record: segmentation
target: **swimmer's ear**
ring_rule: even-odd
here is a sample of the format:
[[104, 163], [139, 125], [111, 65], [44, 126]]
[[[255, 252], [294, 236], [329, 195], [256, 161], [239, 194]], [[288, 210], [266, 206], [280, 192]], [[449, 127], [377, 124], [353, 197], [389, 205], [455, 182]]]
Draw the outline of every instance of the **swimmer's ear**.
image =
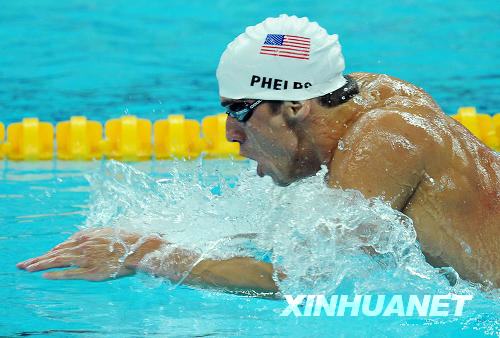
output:
[[304, 101], [285, 101], [283, 104], [283, 111], [285, 120], [290, 123], [296, 123], [304, 120], [309, 114], [311, 109], [310, 100], [306, 100]]

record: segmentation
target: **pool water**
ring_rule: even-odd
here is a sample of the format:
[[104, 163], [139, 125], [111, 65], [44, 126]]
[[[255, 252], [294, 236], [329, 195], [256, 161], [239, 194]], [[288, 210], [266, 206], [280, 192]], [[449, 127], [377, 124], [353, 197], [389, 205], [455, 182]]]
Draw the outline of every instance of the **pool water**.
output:
[[[183, 286], [176, 287], [165, 281], [143, 274], [99, 283], [82, 281], [47, 281], [38, 273], [31, 274], [15, 269], [16, 262], [42, 253], [80, 229], [88, 219], [97, 224], [99, 220], [105, 222], [118, 209], [132, 209], [120, 221], [149, 220], [148, 226], [143, 225], [143, 229], [170, 229], [173, 235], [179, 231], [194, 243], [205, 237], [212, 237], [221, 229], [213, 229], [209, 222], [212, 212], [220, 211], [220, 228], [226, 227], [224, 221], [232, 211], [221, 210], [219, 203], [235, 201], [239, 205], [253, 205], [258, 197], [244, 197], [245, 188], [230, 199], [224, 198], [224, 184], [235, 187], [248, 181], [259, 193], [267, 190], [271, 183], [265, 179], [248, 178], [254, 167], [247, 161], [231, 163], [226, 161], [177, 162], [139, 162], [132, 167], [107, 162], [82, 163], [47, 162], [43, 163], [6, 163], [0, 172], [2, 176], [0, 195], [0, 222], [2, 229], [0, 240], [0, 263], [2, 286], [0, 293], [3, 303], [0, 309], [0, 334], [10, 336], [46, 335], [64, 337], [79, 335], [93, 337], [133, 337], [149, 335], [180, 337], [189, 336], [235, 336], [306, 337], [330, 334], [337, 336], [402, 336], [413, 337], [441, 335], [445, 337], [499, 335], [498, 295], [494, 293], [483, 294], [466, 283], [450, 288], [440, 276], [424, 263], [419, 263], [419, 274], [404, 273], [405, 267], [394, 268], [386, 275], [371, 269], [370, 264], [360, 266], [353, 274], [375, 271], [374, 276], [345, 278], [337, 290], [341, 294], [353, 294], [352, 283], [357, 285], [355, 290], [378, 294], [445, 293], [474, 294], [474, 301], [465, 305], [463, 317], [309, 317], [279, 317], [286, 306], [286, 302], [233, 295]], [[182, 195], [178, 206], [188, 214], [171, 221], [164, 217], [162, 225], [152, 222], [153, 211], [166, 212], [154, 207], [150, 209], [137, 207], [142, 203], [154, 203], [158, 195], [151, 186], [144, 190], [145, 177], [163, 181], [177, 177], [181, 182], [171, 182], [168, 190]], [[207, 229], [190, 228], [189, 214], [201, 213], [195, 206], [189, 209], [180, 204], [184, 199], [187, 205], [200, 195], [188, 190], [201, 181], [218, 199], [198, 203], [207, 212], [199, 226], [208, 223]], [[257, 205], [256, 210], [236, 211], [240, 216], [232, 220], [245, 231], [242, 219], [260, 217], [255, 215], [263, 206]], [[109, 210], [96, 211], [91, 207], [108, 200]], [[314, 261], [311, 257], [298, 253], [294, 259]], [[288, 194], [287, 189], [275, 188], [283, 200]], [[321, 286], [310, 287], [311, 293], [325, 293]], [[261, 196], [262, 203], [271, 203], [276, 197]], [[116, 197], [116, 202], [105, 195], [112, 189]], [[418, 276], [430, 269], [429, 280]], [[285, 234], [293, 245], [293, 236]], [[316, 186], [310, 192], [318, 192]], [[269, 237], [280, 238], [270, 233]]]
[[416, 84], [429, 92], [448, 114], [454, 114], [459, 106], [476, 106], [480, 112], [492, 114], [500, 111], [499, 61], [500, 29], [499, 22], [500, 2], [487, 0], [450, 0], [437, 3], [431, 0], [380, 1], [364, 0], [348, 3], [340, 1], [304, 0], [282, 2], [218, 0], [210, 3], [201, 0], [185, 1], [150, 1], [146, 3], [129, 0], [107, 1], [2, 0], [0, 14], [0, 120], [6, 124], [27, 116], [35, 116], [47, 121], [58, 122], [78, 113], [103, 122], [126, 112], [154, 120], [169, 114], [180, 113], [196, 119], [219, 112], [215, 70], [220, 56], [226, 45], [249, 25], [253, 25], [268, 17], [285, 13], [306, 16], [318, 22], [330, 32], [339, 34], [346, 61], [347, 72], [359, 71], [390, 74]]
[[[101, 283], [43, 280], [40, 273], [30, 274], [16, 269], [15, 263], [46, 251], [86, 225], [105, 225], [119, 209], [136, 212], [125, 220], [138, 222], [144, 215], [158, 230], [160, 220], [171, 211], [161, 189], [149, 192], [139, 187], [150, 184], [139, 173], [143, 172], [153, 180], [178, 178], [176, 182], [167, 182], [188, 206], [180, 221], [171, 223], [165, 217], [165, 226], [182, 240], [201, 243], [203, 238], [217, 237], [216, 224], [220, 214], [221, 231], [229, 230], [232, 219], [240, 230], [259, 224], [275, 224], [282, 213], [293, 219], [321, 216], [324, 207], [315, 195], [328, 196], [329, 192], [316, 188], [317, 180], [311, 181], [311, 188], [299, 185], [290, 187], [289, 193], [274, 187], [269, 179], [255, 179], [253, 164], [245, 161], [143, 162], [132, 165], [139, 171], [108, 162], [68, 163], [57, 161], [26, 163], [0, 161], [0, 298], [0, 336], [37, 336], [132, 337], [149, 335], [181, 337], [190, 336], [306, 337], [317, 336], [411, 336], [500, 336], [498, 293], [482, 293], [462, 280], [453, 288], [417, 254], [411, 261], [395, 259], [389, 272], [376, 270], [374, 263], [356, 259], [339, 259], [339, 265], [327, 266], [348, 273], [342, 280], [311, 287], [303, 282], [303, 271], [293, 270], [297, 283], [283, 286], [286, 290], [306, 290], [319, 293], [338, 287], [338, 292], [419, 293], [468, 292], [476, 297], [461, 317], [438, 318], [328, 317], [309, 318], [279, 317], [285, 302], [239, 296], [181, 286], [175, 288], [167, 282], [143, 274]], [[348, 72], [361, 71], [386, 73], [410, 81], [426, 89], [448, 113], [454, 113], [459, 106], [474, 105], [481, 112], [492, 114], [500, 111], [499, 90], [500, 3], [493, 1], [386, 1], [328, 2], [315, 0], [286, 2], [236, 1], [150, 1], [143, 3], [126, 0], [109, 2], [87, 1], [24, 1], [4, 0], [0, 12], [0, 121], [7, 124], [32, 115], [54, 124], [80, 113], [101, 122], [128, 113], [155, 120], [177, 112], [198, 120], [219, 111], [215, 68], [224, 46], [247, 26], [281, 13], [309, 16], [331, 32], [340, 34]], [[275, 248], [286, 252], [286, 240], [294, 236], [285, 225], [271, 239], [280, 240]], [[298, 200], [304, 203], [295, 214], [272, 206], [279, 201], [291, 206]], [[326, 252], [310, 253], [311, 268], [323, 267], [320, 259]], [[201, 227], [200, 216], [210, 221], [201, 235], [190, 228], [190, 223]], [[200, 181], [216, 198], [190, 188]], [[289, 267], [304, 259], [303, 253], [289, 256]], [[135, 177], [123, 184], [113, 178], [122, 175]], [[245, 213], [233, 206], [234, 198], [247, 207]], [[415, 243], [407, 237], [402, 243], [415, 252]], [[411, 273], [411, 267], [416, 267], [425, 279]], [[395, 233], [406, 235], [396, 222]], [[330, 192], [339, 197], [350, 197], [342, 192]], [[109, 201], [109, 208], [95, 209]], [[343, 210], [342, 203], [335, 205], [336, 210]], [[311, 236], [318, 245], [326, 244]]]

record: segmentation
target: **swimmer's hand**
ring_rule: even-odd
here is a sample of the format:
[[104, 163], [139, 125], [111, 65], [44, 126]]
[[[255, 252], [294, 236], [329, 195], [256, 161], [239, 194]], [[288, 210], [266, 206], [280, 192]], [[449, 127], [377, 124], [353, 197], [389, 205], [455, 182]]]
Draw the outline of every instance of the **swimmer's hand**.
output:
[[[40, 271], [55, 268], [64, 268], [71, 267], [71, 269], [50, 272], [46, 272], [43, 277], [49, 279], [79, 279], [93, 281], [100, 281], [135, 274], [134, 268], [144, 255], [159, 248], [162, 243], [161, 239], [157, 237], [149, 237], [138, 242], [142, 236], [109, 228], [81, 230], [64, 242], [56, 246], [44, 255], [26, 260], [17, 264], [18, 268], [31, 272]], [[133, 252], [127, 252], [132, 248]]]
[[[199, 259], [199, 255], [188, 250], [178, 249], [165, 256], [161, 255], [161, 247], [170, 243], [160, 237], [155, 236], [145, 237], [135, 234], [110, 228], [87, 229], [77, 233], [64, 242], [56, 246], [44, 255], [18, 263], [16, 267], [31, 272], [40, 271], [55, 268], [65, 268], [70, 267], [70, 269], [51, 272], [46, 272], [43, 277], [49, 279], [78, 279], [92, 281], [101, 281], [134, 274], [138, 270], [144, 271], [160, 277], [165, 277], [176, 283], [182, 282], [187, 284], [221, 289], [225, 291], [255, 295], [274, 296], [278, 291], [278, 287], [273, 277], [274, 268], [270, 263], [266, 263], [247, 257], [235, 257], [223, 260], [202, 259], [191, 270], [189, 262]], [[139, 264], [147, 253], [159, 252], [161, 258], [152, 258], [146, 266]], [[287, 278], [283, 272], [277, 272], [280, 280]]]

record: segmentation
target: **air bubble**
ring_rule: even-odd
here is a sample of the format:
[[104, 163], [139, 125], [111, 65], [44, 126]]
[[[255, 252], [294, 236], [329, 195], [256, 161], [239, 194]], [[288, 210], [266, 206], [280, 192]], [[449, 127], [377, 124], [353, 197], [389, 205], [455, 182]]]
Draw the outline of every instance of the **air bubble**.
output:
[[344, 140], [339, 140], [337, 147], [338, 150], [343, 151], [345, 149], [345, 145], [343, 141]]

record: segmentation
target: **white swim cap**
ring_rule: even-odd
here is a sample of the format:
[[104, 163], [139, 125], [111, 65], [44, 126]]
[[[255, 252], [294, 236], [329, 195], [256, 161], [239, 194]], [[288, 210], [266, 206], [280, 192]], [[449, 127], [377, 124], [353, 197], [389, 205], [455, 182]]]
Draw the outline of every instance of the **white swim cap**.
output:
[[337, 34], [330, 35], [315, 22], [310, 22], [307, 17], [300, 18], [283, 14], [276, 18], [269, 18], [255, 26], [247, 27], [245, 31], [229, 44], [221, 57], [217, 71], [217, 76], [220, 96], [235, 99], [247, 98], [269, 100], [305, 100], [324, 95], [342, 87], [347, 82], [343, 76], [345, 65]]

